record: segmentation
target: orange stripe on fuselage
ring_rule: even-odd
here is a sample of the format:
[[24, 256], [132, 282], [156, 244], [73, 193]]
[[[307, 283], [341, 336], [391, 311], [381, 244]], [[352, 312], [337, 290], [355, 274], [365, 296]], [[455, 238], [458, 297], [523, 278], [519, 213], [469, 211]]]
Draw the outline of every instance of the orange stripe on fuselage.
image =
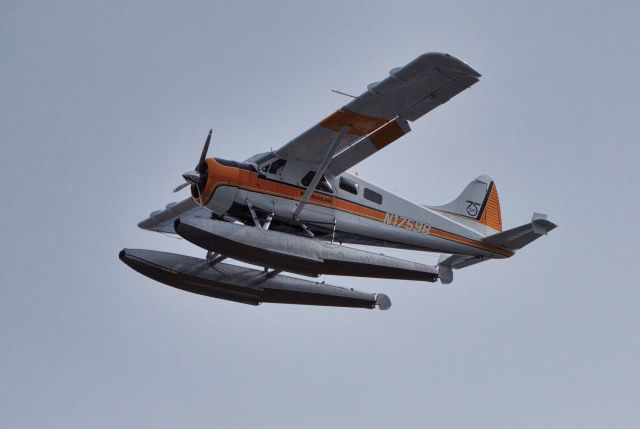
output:
[[480, 242], [442, 230], [432, 227], [428, 234], [436, 237], [451, 241], [453, 241], [473, 247], [478, 248], [500, 254], [509, 257], [513, 255], [514, 253]]
[[[213, 158], [207, 159], [209, 175], [202, 198], [205, 204], [209, 201], [219, 186], [233, 186], [248, 191], [260, 193], [298, 201], [302, 199], [305, 189], [285, 183], [259, 178], [257, 172], [245, 170], [237, 167], [226, 166], [219, 163]], [[385, 212], [346, 200], [314, 191], [309, 200], [310, 204], [331, 208], [384, 223]], [[435, 237], [463, 244], [505, 256], [512, 256], [513, 253], [497, 247], [432, 227], [429, 234]]]

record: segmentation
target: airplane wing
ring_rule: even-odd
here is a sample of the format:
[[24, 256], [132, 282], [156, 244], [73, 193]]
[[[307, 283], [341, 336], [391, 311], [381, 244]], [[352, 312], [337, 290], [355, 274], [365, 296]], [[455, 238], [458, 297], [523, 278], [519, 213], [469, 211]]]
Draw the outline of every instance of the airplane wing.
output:
[[341, 138], [327, 169], [334, 175], [339, 174], [391, 143], [410, 131], [408, 121], [414, 121], [469, 87], [478, 81], [480, 74], [463, 62], [447, 54], [429, 53], [420, 56], [403, 67], [392, 69], [386, 79], [369, 85], [364, 93], [279, 149], [276, 153], [282, 158], [299, 160], [317, 165], [321, 164], [342, 129], [344, 134]]
[[190, 197], [182, 201], [170, 203], [162, 210], [158, 210], [151, 213], [148, 218], [138, 223], [138, 226], [143, 229], [164, 233], [176, 234], [174, 227], [175, 220], [179, 218], [184, 219], [195, 217], [210, 216], [210, 212], [206, 210], [203, 214], [203, 209], [194, 202]]

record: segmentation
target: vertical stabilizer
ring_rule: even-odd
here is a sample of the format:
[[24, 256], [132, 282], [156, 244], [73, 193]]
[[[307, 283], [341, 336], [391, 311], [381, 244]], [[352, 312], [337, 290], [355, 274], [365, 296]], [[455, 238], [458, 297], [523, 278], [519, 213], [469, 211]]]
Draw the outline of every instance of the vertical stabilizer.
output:
[[500, 206], [498, 194], [494, 181], [488, 175], [481, 175], [469, 183], [460, 195], [453, 201], [442, 206], [430, 207], [437, 210], [474, 220], [498, 232], [502, 232], [502, 223]]

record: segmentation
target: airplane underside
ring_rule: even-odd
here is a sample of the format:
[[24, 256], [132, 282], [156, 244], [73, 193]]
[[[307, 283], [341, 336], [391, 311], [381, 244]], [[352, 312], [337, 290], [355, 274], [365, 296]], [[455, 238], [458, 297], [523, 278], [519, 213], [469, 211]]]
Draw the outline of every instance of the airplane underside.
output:
[[[120, 253], [120, 259], [135, 270], [148, 277], [176, 288], [216, 298], [255, 305], [265, 302], [362, 308], [390, 309], [391, 301], [386, 295], [366, 293], [287, 276], [280, 273], [287, 272], [310, 277], [333, 275], [418, 281], [450, 283], [453, 277], [452, 270], [490, 259], [485, 257], [455, 254], [433, 266], [396, 258], [343, 245], [349, 243], [427, 251], [439, 251], [427, 247], [392, 241], [342, 230], [333, 222], [322, 223], [316, 222], [298, 223], [291, 219], [276, 216], [251, 205], [234, 203], [222, 218], [202, 208], [201, 215], [186, 218], [174, 217], [170, 230], [190, 242], [206, 250], [207, 257], [202, 259], [151, 250], [125, 249]], [[531, 223], [497, 235], [506, 235], [501, 241], [494, 237], [494, 242], [513, 247], [514, 240], [523, 241], [517, 245], [522, 247], [556, 227], [538, 214]], [[259, 270], [221, 263], [228, 258], [264, 268]]]
[[[272, 223], [270, 229], [225, 221], [203, 218], [175, 219], [174, 229], [177, 234], [207, 251], [207, 257], [202, 259], [158, 251], [138, 249], [124, 249], [120, 254], [120, 259], [136, 271], [152, 279], [183, 290], [221, 299], [255, 305], [265, 302], [361, 308], [377, 308], [385, 310], [391, 307], [391, 301], [386, 295], [367, 293], [283, 275], [282, 271], [310, 277], [318, 277], [322, 275], [334, 275], [434, 282], [438, 280], [438, 267], [431, 266], [345, 246], [320, 239], [322, 232], [327, 239], [333, 232], [317, 226], [309, 227], [319, 235], [313, 238], [304, 235], [300, 227], [282, 222], [280, 228]], [[265, 268], [261, 270], [240, 267], [221, 262], [228, 258]]]

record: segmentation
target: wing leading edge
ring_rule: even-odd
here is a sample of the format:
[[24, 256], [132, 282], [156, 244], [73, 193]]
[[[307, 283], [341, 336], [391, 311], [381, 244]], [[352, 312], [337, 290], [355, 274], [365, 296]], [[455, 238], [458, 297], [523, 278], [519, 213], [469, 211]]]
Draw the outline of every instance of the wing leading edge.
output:
[[463, 62], [447, 54], [429, 53], [420, 56], [403, 67], [392, 69], [388, 77], [380, 82], [370, 84], [364, 93], [276, 151], [280, 157], [299, 160], [314, 164], [319, 164], [342, 128], [348, 126], [347, 132], [327, 169], [336, 176], [411, 131], [407, 121], [415, 121], [433, 109], [474, 84], [479, 80], [480, 74]]
[[185, 219], [192, 217], [197, 217], [202, 215], [202, 209], [190, 198], [188, 198], [179, 202], [174, 202], [167, 205], [164, 209], [155, 211], [150, 214], [148, 218], [138, 223], [138, 227], [147, 230], [165, 233], [175, 234], [174, 225], [175, 220], [179, 218]]

